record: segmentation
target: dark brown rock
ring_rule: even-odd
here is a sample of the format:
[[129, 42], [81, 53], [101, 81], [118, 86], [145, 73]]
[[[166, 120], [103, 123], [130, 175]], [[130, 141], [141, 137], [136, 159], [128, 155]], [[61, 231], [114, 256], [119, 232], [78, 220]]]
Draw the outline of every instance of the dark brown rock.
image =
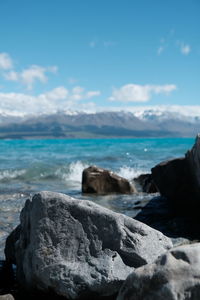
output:
[[142, 174], [140, 175], [136, 178], [134, 178], [134, 182], [136, 182], [136, 184], [139, 184], [142, 192], [149, 193], [154, 193], [158, 192], [158, 190], [152, 179], [152, 174]]
[[126, 179], [119, 176], [108, 170], [94, 166], [92, 166], [88, 167], [90, 168], [84, 169], [82, 176], [82, 192], [85, 193], [93, 193], [102, 194], [115, 193], [128, 194], [132, 193], [137, 192], [135, 187], [127, 180]]

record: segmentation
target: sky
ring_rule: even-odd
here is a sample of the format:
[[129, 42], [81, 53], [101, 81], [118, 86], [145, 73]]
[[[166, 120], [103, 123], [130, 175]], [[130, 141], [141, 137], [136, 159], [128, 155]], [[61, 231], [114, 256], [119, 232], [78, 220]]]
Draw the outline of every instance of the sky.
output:
[[200, 106], [200, 0], [58, 0], [0, 0], [0, 112], [13, 113], [48, 113], [65, 110], [132, 110], [138, 107], [171, 107]]

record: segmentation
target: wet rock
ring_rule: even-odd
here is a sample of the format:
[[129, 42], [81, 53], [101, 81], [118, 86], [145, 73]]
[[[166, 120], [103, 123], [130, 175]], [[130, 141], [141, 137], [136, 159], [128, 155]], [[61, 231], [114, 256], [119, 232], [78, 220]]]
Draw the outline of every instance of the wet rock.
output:
[[186, 154], [186, 160], [189, 170], [190, 177], [190, 181], [193, 199], [195, 200], [198, 207], [200, 208], [200, 134], [198, 134], [194, 145], [191, 150], [189, 150]]
[[[188, 210], [188, 202], [192, 195], [192, 192], [190, 176], [188, 165], [185, 158], [179, 158], [160, 163], [153, 168], [152, 169], [152, 176], [153, 180], [161, 195], [166, 197], [168, 199], [171, 206], [176, 211], [183, 212]], [[190, 201], [190, 206], [192, 205]]]
[[152, 168], [152, 177], [154, 182], [162, 196], [166, 196], [169, 201], [169, 203], [178, 214], [183, 213], [189, 215], [199, 216], [200, 212], [200, 135], [197, 135], [195, 143], [191, 150], [186, 153], [185, 157], [174, 159], [169, 161], [163, 162]]
[[158, 190], [152, 179], [152, 174], [142, 174], [138, 176], [139, 177], [134, 178], [134, 182], [137, 182], [135, 183], [140, 185], [140, 187], [141, 191], [147, 193], [157, 193], [158, 191]]
[[96, 295], [106, 296], [113, 295], [118, 291], [122, 283], [134, 268], [152, 262], [160, 255], [173, 246], [171, 241], [159, 232], [133, 219], [121, 214], [115, 213], [90, 201], [78, 200], [62, 194], [47, 192], [42, 192], [34, 196], [31, 202], [28, 199], [21, 214], [21, 230], [19, 240], [15, 242], [17, 270], [17, 277], [22, 286], [30, 290], [52, 291], [58, 295], [64, 296], [69, 299], [76, 299], [84, 296], [88, 299], [96, 299]]
[[117, 300], [139, 300], [143, 299], [148, 300], [161, 300], [159, 299], [172, 300], [180, 299], [183, 300], [200, 300], [200, 243], [177, 247], [164, 254], [153, 263], [141, 267], [135, 270], [126, 280], [120, 290]]
[[136, 189], [133, 184], [132, 184], [127, 180], [126, 179], [119, 176], [108, 170], [94, 166], [90, 166], [89, 168], [84, 169], [82, 176], [82, 192], [85, 193], [93, 193], [102, 194], [115, 193], [128, 194], [132, 193], [137, 192]]

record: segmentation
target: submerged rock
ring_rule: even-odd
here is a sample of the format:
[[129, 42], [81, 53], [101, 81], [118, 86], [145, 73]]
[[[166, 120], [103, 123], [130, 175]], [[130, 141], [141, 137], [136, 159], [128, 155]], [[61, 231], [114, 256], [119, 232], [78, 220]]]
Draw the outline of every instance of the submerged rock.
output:
[[121, 214], [115, 213], [90, 201], [78, 200], [62, 194], [49, 192], [41, 192], [33, 197], [32, 202], [28, 199], [21, 213], [21, 226], [19, 239], [15, 243], [15, 258], [8, 257], [9, 262], [16, 260], [17, 268], [17, 277], [22, 286], [30, 290], [40, 290], [48, 292], [49, 290], [68, 299], [76, 299], [83, 296], [95, 299], [95, 295], [107, 296], [115, 294], [119, 289], [122, 283], [126, 278], [136, 267], [153, 262], [156, 258], [167, 250], [172, 247], [171, 241], [161, 233], [133, 219]]
[[200, 243], [177, 247], [165, 253], [152, 264], [145, 265], [135, 270], [126, 280], [120, 290], [117, 300], [139, 300], [143, 299], [148, 300], [158, 300], [162, 299], [169, 300], [200, 300]]
[[84, 170], [82, 176], [82, 192], [85, 193], [93, 193], [102, 194], [115, 193], [128, 194], [132, 193], [137, 192], [136, 189], [133, 184], [132, 184], [126, 179], [117, 175], [110, 171], [105, 169], [94, 166], [91, 166], [85, 169]]

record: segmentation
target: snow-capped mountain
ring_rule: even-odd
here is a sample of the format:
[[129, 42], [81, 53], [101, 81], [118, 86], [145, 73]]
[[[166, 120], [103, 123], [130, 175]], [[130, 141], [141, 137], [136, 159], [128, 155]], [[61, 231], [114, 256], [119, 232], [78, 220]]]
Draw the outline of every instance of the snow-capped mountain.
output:
[[176, 105], [172, 106], [158, 106], [140, 107], [136, 107], [132, 109], [132, 111], [136, 117], [137, 117], [142, 120], [149, 121], [154, 121], [159, 122], [164, 120], [175, 119], [181, 120], [184, 121], [195, 122], [200, 120], [200, 106], [179, 106]]
[[51, 114], [29, 115], [25, 115], [9, 114], [4, 112], [0, 112], [0, 138], [50, 138], [97, 137], [167, 137], [190, 136], [194, 137], [200, 130], [200, 107], [191, 107], [187, 106], [179, 107], [166, 107], [136, 107], [122, 111], [101, 111], [97, 112], [69, 111], [61, 111]]

